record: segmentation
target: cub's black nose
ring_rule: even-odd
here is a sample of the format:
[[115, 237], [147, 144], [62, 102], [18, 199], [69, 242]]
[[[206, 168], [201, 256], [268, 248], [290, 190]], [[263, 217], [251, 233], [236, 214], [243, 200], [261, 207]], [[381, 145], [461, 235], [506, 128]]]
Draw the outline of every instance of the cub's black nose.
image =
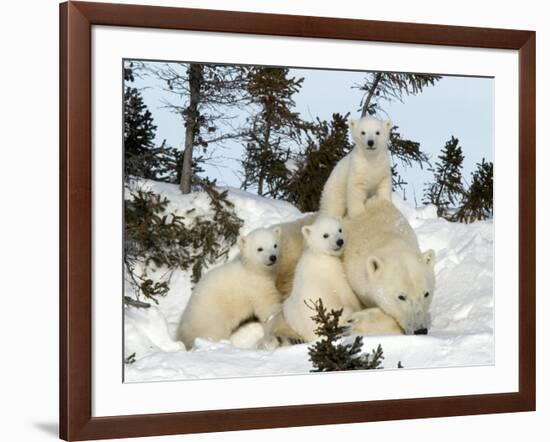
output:
[[275, 263], [277, 259], [278, 258], [274, 255], [271, 255], [269, 258], [272, 263]]
[[340, 238], [340, 240], [339, 238], [336, 242], [337, 246], [341, 247], [342, 245], [343, 247], [344, 241], [344, 240]]
[[414, 334], [417, 335], [427, 335], [428, 333], [428, 332], [427, 328], [422, 328], [414, 331]]
[[369, 148], [370, 147], [374, 146], [374, 141], [372, 140], [368, 140], [367, 145], [368, 143]]

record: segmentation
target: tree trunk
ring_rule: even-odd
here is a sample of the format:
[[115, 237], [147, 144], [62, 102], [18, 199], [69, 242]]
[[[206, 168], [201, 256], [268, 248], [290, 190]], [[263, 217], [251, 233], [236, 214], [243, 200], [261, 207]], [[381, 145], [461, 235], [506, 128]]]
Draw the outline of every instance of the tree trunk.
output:
[[264, 179], [263, 168], [260, 172], [258, 182], [258, 195], [263, 196], [263, 187]]
[[192, 167], [193, 163], [193, 150], [195, 142], [196, 131], [198, 120], [198, 107], [200, 99], [200, 89], [202, 78], [203, 65], [192, 63], [189, 68], [189, 84], [190, 96], [185, 121], [185, 136], [183, 161], [180, 185], [180, 189], [183, 194], [187, 194], [191, 192], [192, 177], [193, 173]]
[[263, 140], [259, 143], [260, 151], [260, 168], [258, 180], [258, 195], [264, 196], [264, 192], [265, 172], [267, 168], [266, 159], [270, 146], [271, 122], [271, 114], [270, 109], [265, 109], [265, 118], [263, 134]]
[[369, 91], [367, 96], [363, 104], [361, 116], [362, 118], [366, 116], [368, 111], [369, 106], [372, 98], [375, 92], [382, 77], [383, 73], [377, 73], [373, 82], [372, 86]]
[[260, 172], [258, 178], [258, 195], [263, 196], [264, 196], [264, 170], [263, 166], [260, 170]]

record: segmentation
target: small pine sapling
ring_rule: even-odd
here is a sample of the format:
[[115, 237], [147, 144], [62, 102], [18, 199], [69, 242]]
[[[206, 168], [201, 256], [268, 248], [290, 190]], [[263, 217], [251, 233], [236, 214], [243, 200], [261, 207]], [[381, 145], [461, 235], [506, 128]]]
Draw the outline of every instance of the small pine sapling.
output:
[[363, 344], [363, 336], [356, 336], [352, 343], [348, 344], [338, 343], [346, 331], [346, 327], [338, 324], [343, 310], [332, 310], [328, 311], [320, 298], [316, 301], [307, 306], [316, 312], [312, 318], [318, 326], [315, 330], [315, 334], [321, 338], [308, 348], [309, 359], [312, 363], [313, 367], [312, 372], [322, 372], [352, 370], [359, 370], [378, 369], [383, 368], [381, 365], [384, 358], [381, 344], [371, 353], [360, 354]]

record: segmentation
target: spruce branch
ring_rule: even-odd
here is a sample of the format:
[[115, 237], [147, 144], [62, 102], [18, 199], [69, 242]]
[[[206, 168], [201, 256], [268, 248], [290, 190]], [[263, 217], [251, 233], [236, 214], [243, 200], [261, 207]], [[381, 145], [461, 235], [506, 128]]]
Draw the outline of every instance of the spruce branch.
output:
[[[284, 199], [294, 204], [303, 212], [317, 211], [323, 187], [334, 167], [352, 148], [348, 135], [347, 121], [349, 114], [343, 114], [334, 113], [329, 121], [319, 119], [309, 124], [306, 129], [305, 134], [306, 139], [305, 146], [300, 153], [290, 157], [296, 164], [295, 169], [285, 181], [281, 192]], [[289, 170], [284, 171], [288, 176]]]
[[[192, 208], [183, 215], [168, 211], [169, 200], [149, 190], [128, 187], [125, 202], [125, 238], [124, 261], [128, 283], [133, 287], [136, 295], [135, 303], [125, 299], [125, 304], [143, 308], [141, 297], [158, 304], [158, 298], [168, 294], [171, 275], [175, 269], [190, 270], [192, 282], [197, 282], [206, 267], [227, 258], [231, 248], [236, 242], [243, 221], [236, 215], [233, 203], [229, 200], [227, 191], [221, 191], [215, 187], [215, 182], [196, 177], [195, 184], [207, 194], [210, 200], [211, 213], [197, 216]], [[165, 267], [166, 271], [161, 277], [152, 277], [151, 270]]]
[[131, 298], [127, 296], [124, 296], [124, 304], [130, 306], [138, 308], [150, 308], [151, 304], [137, 300]]

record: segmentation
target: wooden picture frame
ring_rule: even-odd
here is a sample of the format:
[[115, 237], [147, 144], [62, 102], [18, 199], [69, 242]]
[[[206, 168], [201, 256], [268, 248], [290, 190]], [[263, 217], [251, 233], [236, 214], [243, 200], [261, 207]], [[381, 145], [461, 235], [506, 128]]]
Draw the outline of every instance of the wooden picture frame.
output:
[[[535, 259], [536, 254], [535, 209], [535, 32], [525, 31], [283, 15], [96, 3], [68, 2], [60, 5], [60, 437], [66, 440], [113, 438], [329, 424], [526, 411], [535, 410]], [[507, 393], [345, 403], [122, 416], [92, 417], [92, 239], [91, 48], [91, 30], [93, 25], [120, 26], [316, 38], [519, 50], [519, 276], [519, 391]]]

